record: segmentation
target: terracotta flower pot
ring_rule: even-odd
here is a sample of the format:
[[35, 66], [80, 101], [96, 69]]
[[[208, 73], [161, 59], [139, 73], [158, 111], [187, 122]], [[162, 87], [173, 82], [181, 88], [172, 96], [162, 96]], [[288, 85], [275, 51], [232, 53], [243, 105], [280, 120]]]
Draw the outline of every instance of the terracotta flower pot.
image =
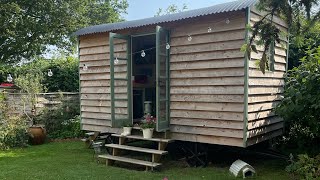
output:
[[143, 133], [143, 137], [147, 139], [148, 139], [152, 138], [154, 129], [152, 128], [145, 128], [147, 129], [142, 129]]
[[46, 138], [46, 131], [44, 127], [40, 126], [33, 126], [29, 127], [29, 132], [30, 136], [29, 140], [32, 145], [39, 145], [44, 143]]

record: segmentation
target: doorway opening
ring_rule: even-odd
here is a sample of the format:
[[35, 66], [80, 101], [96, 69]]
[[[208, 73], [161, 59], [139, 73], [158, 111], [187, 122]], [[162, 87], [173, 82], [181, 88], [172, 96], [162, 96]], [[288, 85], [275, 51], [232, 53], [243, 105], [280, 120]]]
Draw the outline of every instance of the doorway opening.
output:
[[155, 33], [150, 35], [132, 37], [132, 52], [137, 52], [132, 55], [132, 86], [133, 120], [133, 124], [139, 123], [143, 120], [145, 115], [149, 114], [155, 117], [156, 113], [156, 37]]

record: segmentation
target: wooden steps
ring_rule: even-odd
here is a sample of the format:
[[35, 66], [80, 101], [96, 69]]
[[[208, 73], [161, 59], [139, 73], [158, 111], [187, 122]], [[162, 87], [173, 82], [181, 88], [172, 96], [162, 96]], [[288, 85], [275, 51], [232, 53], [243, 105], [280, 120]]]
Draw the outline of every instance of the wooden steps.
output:
[[[112, 134], [112, 136], [118, 138], [119, 140], [119, 144], [106, 144], [105, 147], [112, 150], [112, 154], [100, 155], [97, 157], [101, 158], [106, 159], [106, 164], [108, 165], [112, 165], [117, 161], [122, 162], [139, 165], [145, 166], [147, 170], [150, 168], [152, 169], [158, 167], [162, 165], [160, 162], [162, 154], [163, 155], [169, 154], [168, 153], [165, 149], [168, 143], [172, 142], [174, 140], [162, 138], [152, 138], [146, 139], [145, 137], [144, 139], [142, 135], [133, 135], [125, 136], [118, 134]], [[128, 139], [133, 140], [139, 140], [156, 142], [158, 145], [156, 149], [138, 147], [131, 144], [130, 146], [125, 143], [129, 142], [128, 143], [133, 141], [128, 141]], [[132, 157], [134, 158], [123, 157], [122, 154], [123, 155], [122, 151], [127, 151], [134, 152], [145, 153], [150, 156], [151, 154], [151, 158], [147, 158], [145, 159], [150, 159], [150, 161], [144, 161], [139, 159], [135, 159], [133, 155]]]
[[146, 161], [140, 160], [129, 158], [117, 156], [109, 155], [100, 155], [97, 157], [109, 160], [124, 162], [132, 164], [143, 165], [141, 166], [153, 167], [153, 168], [157, 167], [161, 165], [161, 163], [158, 163]]
[[140, 152], [152, 154], [164, 155], [168, 153], [167, 151], [158, 150], [145, 148], [138, 147], [132, 146], [123, 145], [113, 144], [107, 144], [104, 146], [111, 148], [121, 149], [126, 150], [138, 152]]
[[175, 141], [171, 139], [153, 138], [148, 139], [141, 137], [143, 136], [131, 135], [127, 136], [123, 136], [118, 134], [112, 134], [112, 136], [117, 137], [123, 137], [129, 139], [145, 140], [147, 141], [162, 142], [169, 143]]

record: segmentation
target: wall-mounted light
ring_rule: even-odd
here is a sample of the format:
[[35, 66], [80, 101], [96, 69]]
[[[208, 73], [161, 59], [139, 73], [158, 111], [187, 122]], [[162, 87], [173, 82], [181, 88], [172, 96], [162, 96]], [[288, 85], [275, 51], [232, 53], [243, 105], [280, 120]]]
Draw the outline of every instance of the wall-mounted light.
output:
[[88, 66], [85, 64], [83, 64], [83, 68], [81, 68], [85, 71], [89, 70], [88, 69]]

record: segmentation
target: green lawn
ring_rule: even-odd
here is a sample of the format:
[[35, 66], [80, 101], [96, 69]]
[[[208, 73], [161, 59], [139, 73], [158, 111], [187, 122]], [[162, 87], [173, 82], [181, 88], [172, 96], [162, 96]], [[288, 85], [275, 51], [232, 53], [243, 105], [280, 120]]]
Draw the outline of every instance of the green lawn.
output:
[[[92, 157], [92, 149], [85, 149], [82, 142], [54, 142], [38, 146], [32, 146], [27, 148], [8, 151], [0, 151], [0, 179], [11, 179], [15, 180], [22, 179], [92, 179], [117, 179], [115, 180], [140, 179], [145, 180], [150, 179], [154, 180], [155, 179], [162, 180], [165, 176], [170, 180], [176, 180], [180, 179], [187, 180], [194, 180], [199, 179], [203, 180], [208, 179], [236, 179], [228, 173], [228, 166], [221, 166], [213, 164], [206, 168], [189, 168], [185, 167], [179, 162], [169, 162], [161, 172], [149, 172], [132, 170], [116, 167], [108, 167], [104, 164], [97, 164]], [[264, 160], [254, 164], [254, 167], [258, 173], [255, 179], [282, 179], [289, 179], [288, 174], [283, 170], [285, 166], [284, 162], [273, 160]]]

